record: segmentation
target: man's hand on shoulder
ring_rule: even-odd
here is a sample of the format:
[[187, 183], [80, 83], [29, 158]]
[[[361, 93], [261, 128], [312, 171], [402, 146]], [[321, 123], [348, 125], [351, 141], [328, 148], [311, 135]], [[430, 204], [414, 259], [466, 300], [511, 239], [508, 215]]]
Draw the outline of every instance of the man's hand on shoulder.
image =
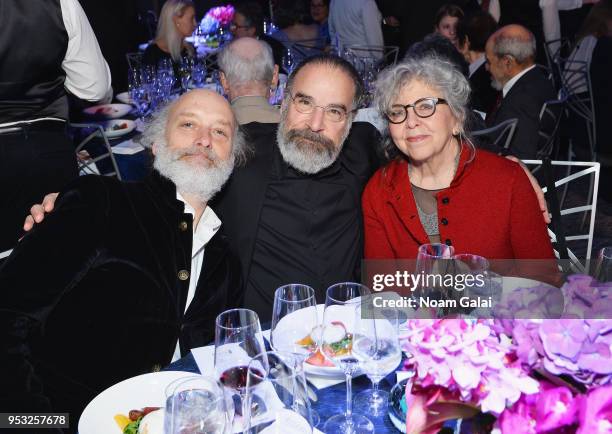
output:
[[537, 198], [544, 220], [546, 224], [550, 224], [551, 220], [543, 190], [540, 186], [538, 182], [527, 167], [516, 157], [511, 155], [507, 155], [506, 158], [519, 164], [526, 174], [533, 188]]
[[36, 204], [32, 206], [30, 210], [30, 214], [26, 218], [23, 227], [24, 231], [30, 231], [36, 223], [39, 223], [43, 221], [46, 213], [50, 213], [54, 209], [54, 205], [59, 193], [55, 192], [56, 193], [50, 193], [45, 196], [41, 204]]

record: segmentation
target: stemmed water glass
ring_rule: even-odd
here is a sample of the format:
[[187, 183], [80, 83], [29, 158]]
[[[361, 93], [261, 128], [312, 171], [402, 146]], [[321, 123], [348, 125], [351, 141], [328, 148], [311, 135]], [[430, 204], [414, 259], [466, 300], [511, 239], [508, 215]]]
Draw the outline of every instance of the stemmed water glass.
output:
[[189, 57], [183, 57], [179, 66], [179, 71], [181, 87], [184, 93], [189, 89], [189, 84], [191, 80], [192, 75], [193, 63], [193, 59]]
[[360, 393], [355, 398], [355, 408], [363, 413], [375, 416], [382, 416], [387, 414], [389, 392], [379, 390], [379, 384], [382, 379], [396, 370], [401, 361], [402, 355], [399, 342], [398, 329], [398, 310], [393, 308], [373, 308], [372, 304], [363, 302], [355, 308], [355, 324], [353, 338], [353, 353], [360, 362], [361, 369], [372, 382], [373, 388]]
[[597, 260], [595, 269], [595, 273], [594, 277], [601, 282], [612, 282], [612, 246], [609, 247], [603, 247], [600, 251]]
[[[278, 288], [275, 292], [270, 337], [271, 348], [277, 351], [292, 353], [303, 367], [306, 360], [317, 351], [320, 332], [317, 310], [317, 306], [314, 289], [310, 286], [299, 284], [289, 284]], [[312, 409], [313, 424], [318, 425], [320, 419], [316, 412]]]
[[222, 387], [216, 379], [202, 376], [191, 376], [172, 382], [166, 390], [166, 402], [164, 420], [164, 434], [181, 434], [185, 433], [196, 434], [231, 434], [233, 410], [231, 402], [227, 401]]
[[248, 365], [254, 356], [265, 351], [264, 343], [258, 316], [254, 311], [247, 309], [232, 309], [217, 315], [215, 326], [215, 339], [214, 362], [215, 370], [222, 384], [229, 393], [239, 395], [241, 405], [236, 408], [237, 413], [244, 414], [245, 393]]
[[313, 423], [310, 404], [307, 393], [307, 388], [302, 363], [291, 353], [272, 351], [260, 354], [253, 358], [249, 364], [247, 376], [245, 418], [245, 433], [249, 434], [264, 433], [302, 434], [313, 433]]
[[195, 58], [193, 62], [192, 71], [192, 75], [193, 83], [194, 87], [199, 88], [203, 87], [205, 81], [206, 73], [206, 68], [204, 62], [200, 59]]
[[291, 74], [296, 65], [295, 64], [295, 60], [293, 55], [291, 51], [291, 49], [286, 49], [286, 51], [282, 58], [282, 66], [284, 70], [287, 74]]
[[361, 284], [348, 282], [336, 284], [327, 289], [325, 307], [322, 326], [323, 327], [319, 345], [324, 356], [344, 372], [346, 379], [346, 413], [334, 416], [327, 420], [324, 426], [324, 431], [329, 433], [362, 434], [374, 433], [374, 425], [369, 419], [362, 415], [354, 414], [352, 410], [352, 378], [359, 369], [359, 359], [354, 355], [352, 350], [355, 322], [355, 308], [361, 303], [361, 299], [371, 293], [369, 289]]

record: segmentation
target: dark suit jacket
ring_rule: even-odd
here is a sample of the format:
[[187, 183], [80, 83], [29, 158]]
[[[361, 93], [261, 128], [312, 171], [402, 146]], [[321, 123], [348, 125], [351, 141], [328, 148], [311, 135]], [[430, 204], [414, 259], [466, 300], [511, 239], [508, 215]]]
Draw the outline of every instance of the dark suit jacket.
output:
[[492, 76], [487, 70], [484, 62], [472, 75], [469, 79], [472, 90], [471, 97], [471, 107], [476, 110], [486, 113], [490, 113], [495, 105], [499, 91], [495, 90], [491, 85]]
[[192, 216], [183, 212], [183, 204], [176, 199], [176, 190], [173, 184], [156, 174], [144, 183], [123, 183], [111, 178], [91, 176], [79, 178], [61, 194], [52, 213], [21, 242], [0, 270], [0, 352], [9, 365], [1, 370], [0, 408], [6, 411], [71, 411], [71, 426], [75, 428], [81, 411], [88, 402], [107, 387], [129, 377], [157, 370], [170, 363], [178, 337], [183, 356], [193, 347], [205, 345], [214, 338], [215, 316], [222, 311], [240, 305], [243, 293], [238, 259], [229, 249], [224, 236], [219, 230], [205, 247], [204, 265], [194, 298], [184, 314], [192, 255]]
[[491, 122], [486, 122], [490, 125], [495, 125], [507, 119], [518, 118], [518, 124], [510, 148], [510, 153], [522, 159], [533, 159], [537, 157], [539, 137], [538, 133], [540, 125], [539, 116], [542, 106], [546, 101], [557, 99], [551, 83], [541, 69], [536, 66], [517, 81], [503, 99], [497, 112], [492, 115]]
[[[277, 124], [250, 123], [243, 126], [249, 144], [253, 147], [253, 153], [245, 165], [235, 169], [230, 179], [218, 196], [213, 206], [218, 210], [227, 232], [230, 236], [230, 244], [239, 252], [245, 283], [248, 278], [255, 240], [257, 235], [260, 214], [274, 161], [273, 156], [277, 151], [276, 138]], [[338, 159], [356, 191], [355, 212], [361, 216], [360, 199], [363, 188], [380, 163], [376, 151], [379, 136], [375, 128], [367, 122], [355, 122]], [[357, 239], [362, 240], [362, 224], [355, 228]], [[284, 283], [293, 282], [292, 276], [283, 276]], [[353, 265], [357, 273], [361, 264], [357, 263]], [[338, 261], [344, 261], [344, 257], [337, 257]]]

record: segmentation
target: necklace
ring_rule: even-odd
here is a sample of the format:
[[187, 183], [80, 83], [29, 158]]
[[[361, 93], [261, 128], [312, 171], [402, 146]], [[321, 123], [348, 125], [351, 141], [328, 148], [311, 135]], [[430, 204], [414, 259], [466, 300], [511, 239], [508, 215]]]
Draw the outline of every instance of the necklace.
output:
[[[459, 150], [456, 155], [454, 160], [454, 164], [453, 173], [451, 179], [451, 183], [455, 176], [457, 171], [460, 159], [461, 151], [461, 146], [460, 144], [459, 149]], [[413, 173], [413, 169], [409, 159], [408, 158], [407, 167], [409, 178], [411, 173]], [[434, 189], [432, 189], [436, 191], [441, 190], [448, 187], [447, 185], [446, 187]], [[417, 187], [422, 189], [423, 190], [428, 190], [421, 187]]]

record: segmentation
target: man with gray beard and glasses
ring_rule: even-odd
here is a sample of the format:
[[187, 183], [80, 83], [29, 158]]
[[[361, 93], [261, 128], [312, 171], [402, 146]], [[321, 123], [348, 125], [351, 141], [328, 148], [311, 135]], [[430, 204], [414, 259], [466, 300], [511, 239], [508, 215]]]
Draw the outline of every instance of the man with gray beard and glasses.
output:
[[360, 262], [362, 258], [362, 219], [359, 201], [365, 184], [378, 165], [378, 158], [375, 151], [379, 137], [375, 128], [368, 123], [352, 122], [363, 91], [362, 82], [352, 65], [337, 57], [318, 56], [306, 60], [297, 67], [289, 78], [281, 108], [281, 118], [279, 127], [254, 123], [243, 125], [249, 144], [255, 152], [244, 166], [237, 169], [215, 201], [227, 232], [241, 259], [246, 287], [245, 306], [255, 310], [263, 321], [270, 318], [275, 290], [286, 283], [302, 283], [312, 286], [316, 290], [318, 302], [324, 302], [326, 287], [338, 282], [360, 280]]
[[70, 412], [71, 426], [75, 427], [84, 406], [99, 393], [111, 385], [130, 377], [157, 370], [214, 338], [215, 317], [222, 311], [240, 306], [244, 293], [238, 256], [233, 254], [220, 228], [222, 223], [207, 203], [230, 176], [235, 162], [243, 158], [244, 141], [229, 104], [213, 91], [197, 90], [189, 92], [157, 114], [145, 131], [143, 143], [151, 144], [155, 158], [153, 174], [142, 183], [120, 182], [113, 178], [94, 176], [80, 177], [59, 195], [54, 211], [22, 240], [0, 269], [0, 353], [5, 363], [1, 375], [0, 407], [7, 411], [32, 412]]

